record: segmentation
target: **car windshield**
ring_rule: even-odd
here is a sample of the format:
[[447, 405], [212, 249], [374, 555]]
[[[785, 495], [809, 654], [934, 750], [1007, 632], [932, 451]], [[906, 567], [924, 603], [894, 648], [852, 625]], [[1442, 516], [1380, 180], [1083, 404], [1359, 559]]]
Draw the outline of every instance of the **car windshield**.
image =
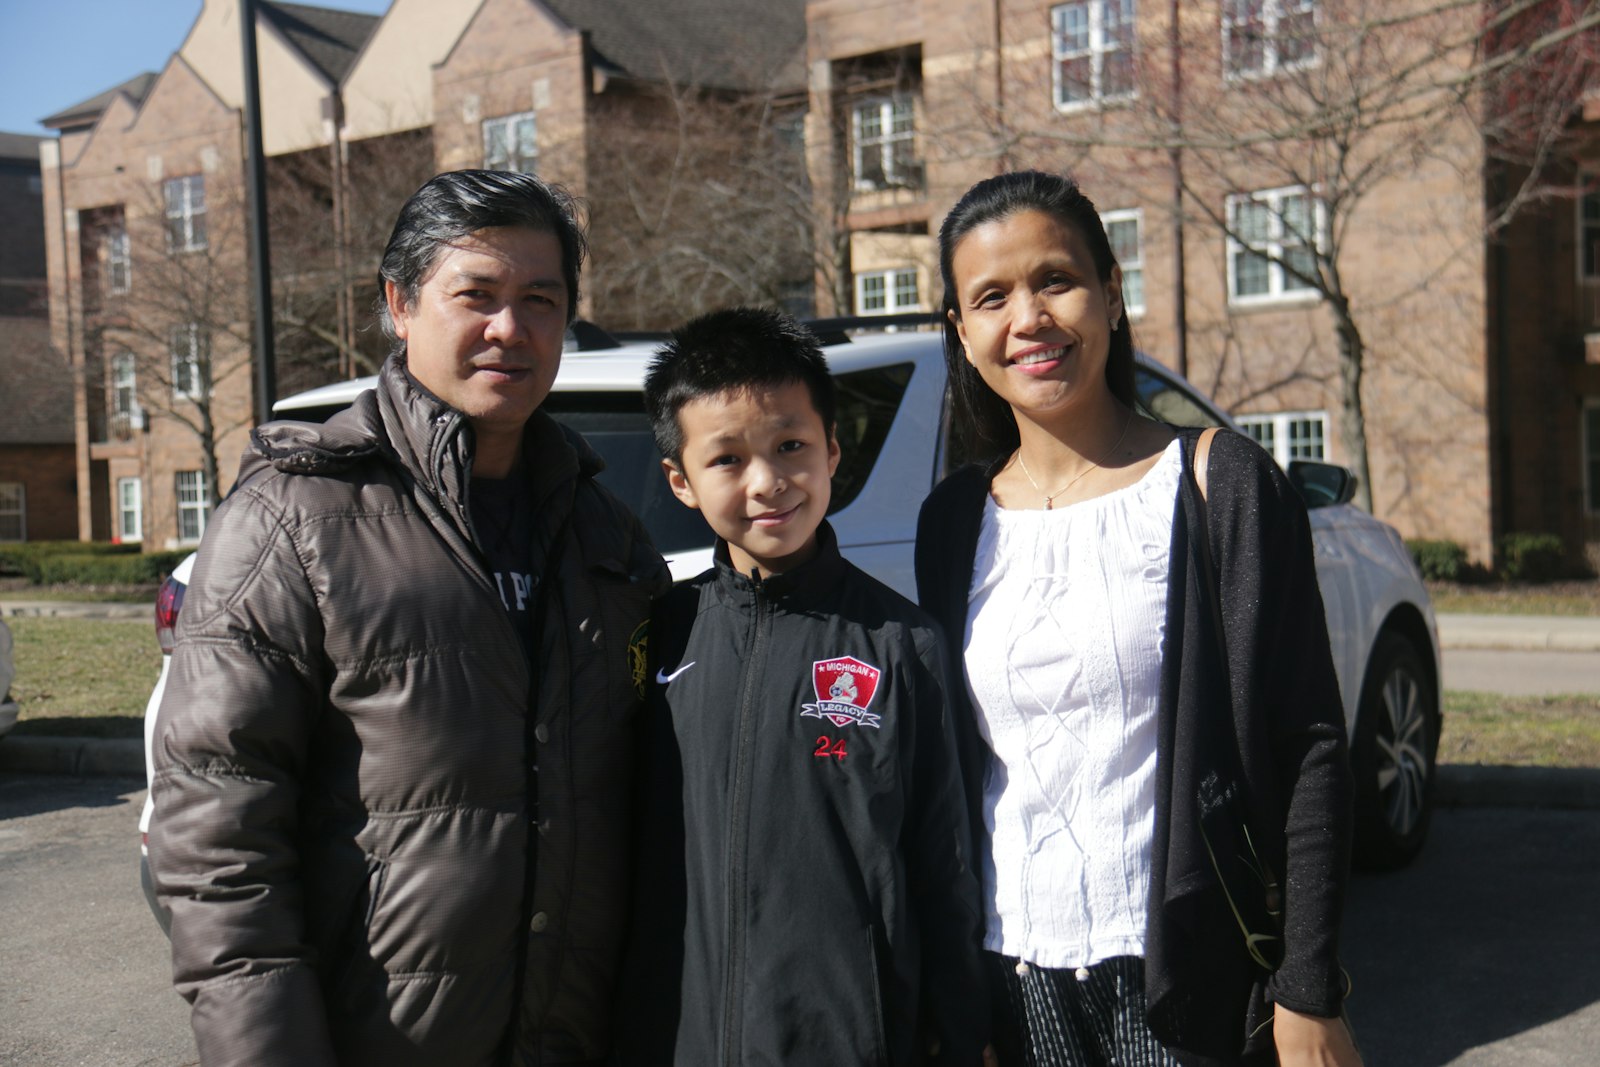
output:
[[[660, 468], [659, 456], [638, 392], [581, 392], [557, 390], [549, 395], [543, 408], [555, 418], [581, 433], [606, 461], [606, 468], [596, 479], [628, 505], [643, 522], [660, 552], [671, 554], [710, 546], [715, 537], [699, 512], [684, 506], [674, 497]], [[837, 375], [837, 431], [843, 457], [833, 481], [830, 515], [848, 505], [864, 487], [892, 424], [914, 369], [909, 363]]]

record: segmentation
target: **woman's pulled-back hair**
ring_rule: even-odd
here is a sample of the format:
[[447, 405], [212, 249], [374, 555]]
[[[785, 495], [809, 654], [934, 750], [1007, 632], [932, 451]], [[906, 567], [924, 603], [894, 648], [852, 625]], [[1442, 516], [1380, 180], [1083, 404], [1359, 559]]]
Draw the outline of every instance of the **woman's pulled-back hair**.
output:
[[[1028, 211], [1039, 211], [1075, 228], [1086, 240], [1101, 283], [1109, 282], [1116, 259], [1095, 206], [1070, 177], [1036, 171], [1018, 171], [986, 179], [972, 186], [944, 218], [939, 235], [940, 264], [943, 283], [944, 349], [951, 396], [959, 431], [964, 433], [975, 458], [992, 458], [1016, 448], [1020, 442], [1012, 408], [987, 385], [966, 358], [952, 314], [961, 317], [952, 271], [955, 247], [974, 229]], [[1110, 338], [1105, 376], [1112, 395], [1131, 408], [1136, 406], [1133, 338], [1125, 310]]]
[[566, 321], [571, 324], [579, 301], [579, 276], [587, 245], [578, 222], [576, 200], [562, 187], [529, 174], [481, 170], [463, 170], [437, 174], [417, 190], [402, 207], [380, 263], [378, 313], [384, 332], [399, 345], [383, 291], [385, 282], [393, 282], [407, 306], [413, 305], [446, 246], [481, 230], [503, 227], [522, 227], [555, 235], [561, 247], [563, 279], [567, 289]]

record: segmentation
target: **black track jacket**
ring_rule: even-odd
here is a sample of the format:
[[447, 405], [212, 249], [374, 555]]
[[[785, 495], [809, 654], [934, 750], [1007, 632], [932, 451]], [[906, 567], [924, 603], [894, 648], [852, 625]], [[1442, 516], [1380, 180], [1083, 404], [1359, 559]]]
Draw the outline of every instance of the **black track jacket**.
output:
[[618, 1042], [623, 1064], [710, 1067], [977, 1064], [987, 1036], [987, 1000], [979, 965], [978, 900], [938, 631], [920, 609], [841, 558], [831, 527], [822, 524], [817, 557], [791, 572], [762, 582], [735, 573], [720, 542], [715, 567], [659, 600], [652, 618], [640, 829], [641, 854]]

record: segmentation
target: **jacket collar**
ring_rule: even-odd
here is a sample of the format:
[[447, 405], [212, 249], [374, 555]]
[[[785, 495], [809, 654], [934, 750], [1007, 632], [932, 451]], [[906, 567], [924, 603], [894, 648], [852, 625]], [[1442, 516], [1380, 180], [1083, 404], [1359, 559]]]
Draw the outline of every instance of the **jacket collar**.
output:
[[720, 596], [731, 604], [752, 604], [758, 594], [766, 599], [784, 601], [787, 606], [797, 608], [816, 601], [833, 589], [843, 575], [847, 564], [839, 551], [836, 534], [825, 519], [817, 530], [817, 551], [811, 559], [793, 570], [764, 579], [742, 574], [734, 569], [727, 542], [718, 537], [713, 554], [716, 585]]

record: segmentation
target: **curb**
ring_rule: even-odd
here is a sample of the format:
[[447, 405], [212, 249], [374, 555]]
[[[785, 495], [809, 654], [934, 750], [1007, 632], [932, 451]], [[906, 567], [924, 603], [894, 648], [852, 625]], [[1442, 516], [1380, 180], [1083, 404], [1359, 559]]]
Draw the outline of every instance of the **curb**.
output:
[[1600, 618], [1585, 617], [1482, 615], [1440, 613], [1437, 618], [1441, 649], [1485, 649], [1519, 651], [1600, 652]]
[[71, 738], [40, 736], [12, 736], [0, 740], [0, 772], [68, 775], [82, 777], [94, 776], [145, 777], [143, 741], [135, 738]]
[[123, 620], [144, 620], [154, 622], [154, 602], [145, 604], [112, 602], [98, 603], [63, 601], [30, 601], [12, 600], [0, 603], [0, 616], [13, 617], [51, 617]]

